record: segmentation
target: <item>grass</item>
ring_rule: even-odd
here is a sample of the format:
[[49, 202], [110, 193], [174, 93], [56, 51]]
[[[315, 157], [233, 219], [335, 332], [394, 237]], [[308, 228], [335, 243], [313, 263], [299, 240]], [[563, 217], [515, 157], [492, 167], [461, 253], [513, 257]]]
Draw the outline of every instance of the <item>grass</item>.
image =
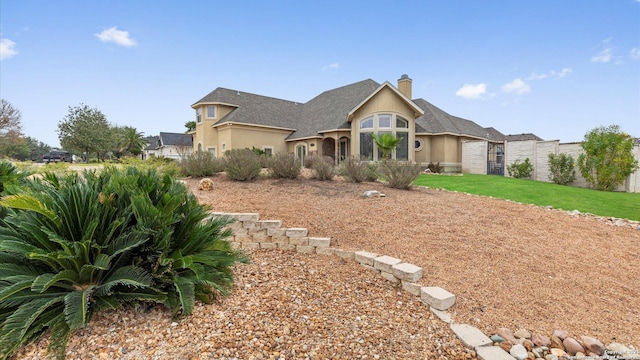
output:
[[601, 216], [640, 220], [640, 193], [607, 192], [575, 187], [557, 185], [551, 183], [489, 175], [464, 174], [463, 176], [439, 176], [422, 174], [415, 180], [414, 185], [435, 188], [442, 188], [450, 190], [511, 200], [522, 203], [544, 206], [552, 206], [557, 209], [574, 210]]

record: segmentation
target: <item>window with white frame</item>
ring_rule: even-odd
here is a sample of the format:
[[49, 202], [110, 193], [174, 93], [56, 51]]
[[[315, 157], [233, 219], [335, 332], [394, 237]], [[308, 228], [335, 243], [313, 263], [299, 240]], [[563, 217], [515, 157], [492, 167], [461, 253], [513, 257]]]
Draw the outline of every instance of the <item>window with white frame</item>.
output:
[[217, 156], [217, 151], [216, 147], [208, 147], [207, 150], [210, 154], [211, 153], [214, 158], [218, 157]]
[[196, 110], [196, 113], [197, 123], [200, 123], [202, 120], [202, 110], [199, 106]]
[[401, 139], [391, 155], [392, 159], [405, 160], [409, 160], [409, 121], [396, 114], [388, 114], [382, 113], [371, 115], [359, 121], [359, 129], [360, 155], [367, 160], [372, 161], [377, 161], [382, 160], [382, 152], [376, 146], [372, 134], [380, 135], [387, 133]]
[[206, 117], [209, 118], [216, 118], [216, 107], [213, 105], [207, 105], [206, 110]]
[[274, 150], [273, 146], [263, 146], [262, 149], [268, 157], [273, 156], [273, 150]]

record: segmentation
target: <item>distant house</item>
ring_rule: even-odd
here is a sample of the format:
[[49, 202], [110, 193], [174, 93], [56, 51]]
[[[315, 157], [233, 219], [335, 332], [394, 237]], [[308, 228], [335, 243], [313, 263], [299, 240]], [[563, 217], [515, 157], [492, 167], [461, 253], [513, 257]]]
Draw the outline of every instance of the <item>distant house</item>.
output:
[[381, 160], [382, 154], [376, 147], [371, 134], [389, 133], [402, 139], [391, 155], [393, 159], [415, 161], [425, 166], [431, 162], [438, 162], [448, 171], [460, 171], [462, 159], [462, 140], [484, 140], [490, 143], [502, 143], [505, 136], [496, 131], [489, 131], [474, 122], [451, 115], [421, 98], [412, 99], [412, 80], [406, 75], [402, 75], [395, 86], [388, 82], [381, 84], [369, 79], [326, 91], [305, 103], [301, 103], [222, 88], [217, 88], [190, 106], [195, 110], [196, 129], [192, 131], [194, 151], [208, 151], [218, 157], [227, 150], [256, 147], [270, 153], [286, 152], [295, 154], [302, 162], [308, 154], [328, 156], [338, 163], [351, 156], [361, 157], [371, 161]]
[[193, 149], [193, 142], [191, 134], [177, 133], [161, 132], [156, 142], [156, 156], [161, 157], [170, 158], [178, 160], [192, 153]]
[[145, 144], [147, 145], [143, 148], [142, 155], [142, 159], [145, 160], [149, 158], [150, 157], [157, 157], [158, 155], [158, 144], [159, 136], [149, 136], [144, 139]]

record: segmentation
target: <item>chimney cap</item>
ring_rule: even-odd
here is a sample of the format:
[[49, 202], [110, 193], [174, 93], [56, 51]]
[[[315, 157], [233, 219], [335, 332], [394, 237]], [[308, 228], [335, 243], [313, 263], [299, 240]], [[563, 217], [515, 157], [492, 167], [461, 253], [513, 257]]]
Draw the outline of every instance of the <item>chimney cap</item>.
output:
[[405, 80], [403, 79], [411, 80], [407, 74], [402, 74], [400, 78], [400, 80]]

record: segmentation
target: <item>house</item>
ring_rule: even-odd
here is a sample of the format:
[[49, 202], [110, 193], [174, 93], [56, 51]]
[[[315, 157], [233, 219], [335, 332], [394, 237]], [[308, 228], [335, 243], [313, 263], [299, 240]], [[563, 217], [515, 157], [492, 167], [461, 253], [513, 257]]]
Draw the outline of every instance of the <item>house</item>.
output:
[[193, 152], [193, 142], [191, 134], [164, 132], [160, 132], [156, 144], [156, 156], [161, 157], [170, 158], [178, 160], [183, 158]]
[[142, 160], [145, 160], [150, 158], [151, 157], [157, 157], [158, 155], [158, 144], [159, 136], [147, 136], [149, 137], [145, 137], [144, 141], [146, 145], [143, 149], [141, 156], [142, 156]]
[[446, 171], [460, 171], [462, 158], [462, 140], [486, 140], [491, 143], [504, 141], [504, 135], [490, 131], [471, 121], [451, 115], [421, 98], [412, 99], [412, 80], [406, 75], [402, 75], [395, 86], [388, 82], [381, 84], [369, 79], [326, 91], [305, 103], [297, 102], [223, 88], [217, 88], [193, 104], [196, 115], [196, 129], [192, 131], [194, 151], [208, 151], [218, 157], [227, 150], [255, 147], [271, 154], [283, 152], [294, 153], [302, 162], [308, 154], [328, 156], [338, 163], [351, 156], [361, 157], [371, 161], [381, 160], [381, 153], [376, 147], [371, 134], [390, 133], [402, 139], [391, 155], [392, 159], [414, 161], [426, 166], [430, 162], [439, 162]]

